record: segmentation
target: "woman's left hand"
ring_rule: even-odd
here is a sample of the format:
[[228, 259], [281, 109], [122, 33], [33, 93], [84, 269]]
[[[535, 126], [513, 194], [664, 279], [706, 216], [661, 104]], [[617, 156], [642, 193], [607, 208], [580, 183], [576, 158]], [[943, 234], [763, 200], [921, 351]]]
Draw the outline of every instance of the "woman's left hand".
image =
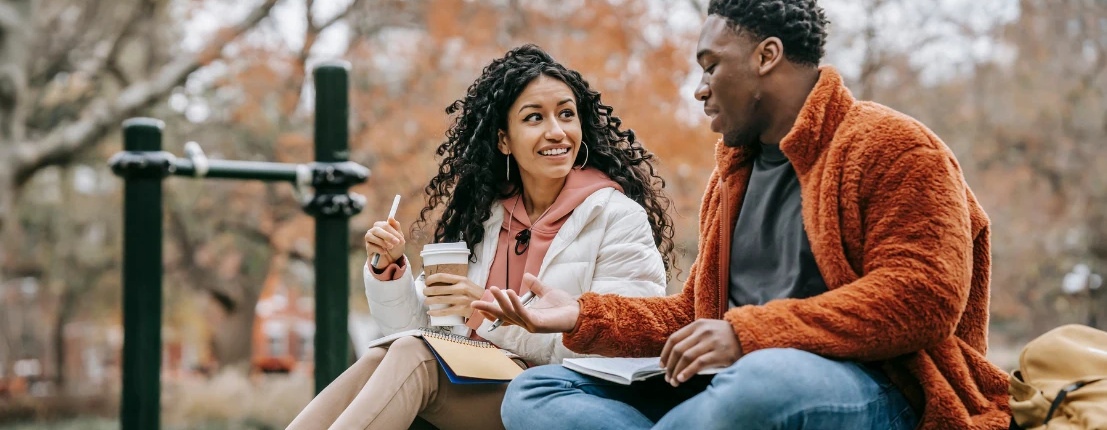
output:
[[427, 314], [433, 317], [460, 315], [467, 318], [473, 311], [471, 307], [472, 302], [478, 300], [483, 296], [485, 289], [471, 282], [468, 277], [444, 273], [437, 273], [426, 277], [425, 281], [428, 286], [424, 289], [425, 301], [426, 305], [439, 305], [444, 304], [451, 305], [447, 308], [430, 310]]

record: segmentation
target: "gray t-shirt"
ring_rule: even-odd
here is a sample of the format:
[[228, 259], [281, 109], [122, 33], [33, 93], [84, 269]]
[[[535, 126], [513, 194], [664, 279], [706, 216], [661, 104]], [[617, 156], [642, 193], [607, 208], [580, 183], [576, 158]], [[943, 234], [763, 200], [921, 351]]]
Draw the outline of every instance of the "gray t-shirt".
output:
[[748, 186], [734, 231], [730, 259], [729, 306], [762, 305], [774, 299], [810, 297], [828, 291], [814, 259], [802, 221], [800, 184], [793, 166], [777, 145], [761, 144], [761, 152], [755, 160]]

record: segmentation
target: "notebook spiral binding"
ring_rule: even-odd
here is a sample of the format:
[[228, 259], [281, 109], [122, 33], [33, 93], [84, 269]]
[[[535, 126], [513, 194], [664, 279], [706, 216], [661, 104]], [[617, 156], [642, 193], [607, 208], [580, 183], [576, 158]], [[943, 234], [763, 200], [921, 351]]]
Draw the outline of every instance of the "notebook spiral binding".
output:
[[470, 346], [485, 348], [498, 349], [498, 348], [489, 342], [476, 340], [451, 333], [445, 333], [436, 331], [422, 330], [424, 336], [428, 336], [456, 343], [463, 344]]

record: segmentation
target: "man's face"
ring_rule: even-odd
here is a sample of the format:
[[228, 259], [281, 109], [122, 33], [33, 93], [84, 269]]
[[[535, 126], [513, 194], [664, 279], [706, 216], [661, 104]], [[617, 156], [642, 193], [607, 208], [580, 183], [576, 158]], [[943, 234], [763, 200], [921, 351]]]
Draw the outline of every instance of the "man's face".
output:
[[758, 71], [758, 62], [753, 52], [758, 44], [730, 27], [726, 19], [715, 15], [710, 15], [704, 23], [697, 49], [697, 60], [704, 72], [695, 93], [697, 99], [704, 102], [704, 111], [711, 119], [711, 130], [722, 134], [725, 146], [734, 147], [757, 143], [763, 126], [759, 118], [758, 109], [761, 93], [761, 77]]

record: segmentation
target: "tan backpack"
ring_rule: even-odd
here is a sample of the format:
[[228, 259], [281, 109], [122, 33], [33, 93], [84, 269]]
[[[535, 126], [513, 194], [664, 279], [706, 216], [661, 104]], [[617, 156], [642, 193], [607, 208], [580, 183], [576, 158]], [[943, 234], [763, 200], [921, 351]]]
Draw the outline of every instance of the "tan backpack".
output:
[[1107, 430], [1107, 332], [1080, 325], [1067, 325], [1052, 330], [1033, 340], [1022, 350], [1018, 369], [1009, 376], [1010, 406], [1016, 423], [1022, 428], [1028, 430]]

